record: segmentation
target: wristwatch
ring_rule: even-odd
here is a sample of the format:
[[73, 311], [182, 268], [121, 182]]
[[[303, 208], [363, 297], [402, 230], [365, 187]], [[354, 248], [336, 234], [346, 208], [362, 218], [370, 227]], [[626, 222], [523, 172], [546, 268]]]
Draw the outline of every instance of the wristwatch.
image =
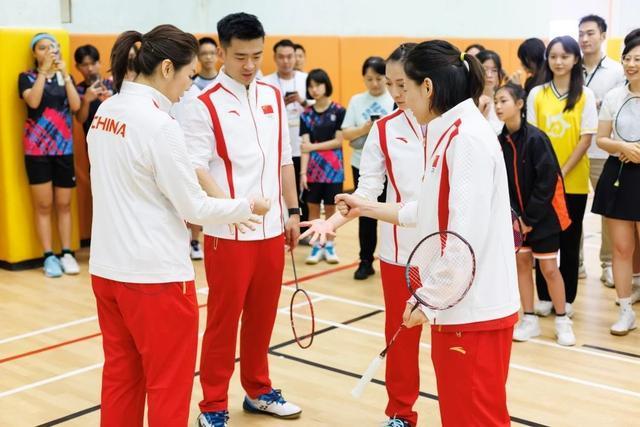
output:
[[301, 216], [302, 214], [301, 208], [299, 207], [295, 207], [297, 208], [289, 208], [288, 211], [289, 216], [293, 215], [297, 215]]

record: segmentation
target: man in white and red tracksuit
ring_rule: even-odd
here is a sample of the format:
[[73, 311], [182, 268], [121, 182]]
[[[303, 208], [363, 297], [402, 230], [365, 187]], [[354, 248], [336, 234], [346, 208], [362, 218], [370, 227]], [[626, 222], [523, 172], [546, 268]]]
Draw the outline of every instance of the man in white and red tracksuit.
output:
[[278, 305], [283, 273], [285, 244], [293, 249], [299, 235], [299, 211], [284, 102], [280, 89], [255, 79], [262, 61], [264, 46], [264, 31], [256, 16], [237, 12], [223, 18], [217, 26], [224, 66], [216, 79], [193, 100], [187, 103], [181, 122], [184, 132], [190, 157], [202, 186], [212, 196], [236, 198], [253, 195], [271, 199], [271, 209], [263, 218], [263, 223], [251, 230], [239, 224], [231, 230], [228, 226], [204, 226], [205, 265], [209, 291], [206, 329], [203, 341], [200, 376], [204, 397], [200, 404], [199, 426], [225, 427], [228, 419], [228, 385], [234, 369], [237, 332], [241, 314], [240, 349], [241, 384], [247, 393], [242, 406], [246, 411], [286, 418], [298, 418], [301, 412], [300, 408], [284, 400], [279, 390], [274, 390], [270, 380], [267, 354]]

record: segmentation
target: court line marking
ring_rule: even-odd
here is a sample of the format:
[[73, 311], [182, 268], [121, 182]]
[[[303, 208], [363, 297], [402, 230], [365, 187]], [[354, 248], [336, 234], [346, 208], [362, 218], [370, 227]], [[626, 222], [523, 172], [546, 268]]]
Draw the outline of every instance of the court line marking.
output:
[[[63, 329], [73, 326], [98, 320], [96, 315], [95, 315], [79, 319], [39, 329], [14, 336], [0, 339], [0, 345], [11, 342]], [[337, 272], [356, 266], [359, 262], [353, 262], [353, 263], [311, 274], [299, 277], [297, 282], [302, 282], [325, 276]], [[208, 287], [201, 287], [196, 290], [199, 294], [208, 295]], [[295, 280], [291, 280], [284, 282], [282, 287], [285, 289], [289, 289], [289, 285], [294, 284]]]
[[[636, 392], [629, 390], [600, 383], [581, 379], [544, 370], [533, 368], [527, 366], [514, 363], [510, 363], [510, 367], [522, 371], [593, 388], [599, 389], [624, 395], [640, 399], [640, 392]], [[7, 390], [0, 393], [0, 398], [2, 398], [28, 390], [88, 372], [102, 367], [103, 362], [78, 369], [46, 379]], [[379, 337], [385, 339], [383, 333], [360, 328], [345, 324], [315, 317], [317, 323], [335, 327], [335, 328], [348, 330], [354, 332]], [[283, 307], [277, 310], [281, 314], [289, 315], [287, 307]], [[420, 343], [420, 347], [425, 348], [431, 348], [431, 345], [426, 343]], [[308, 319], [310, 317], [297, 314], [293, 315]], [[201, 332], [199, 336], [204, 335]]]

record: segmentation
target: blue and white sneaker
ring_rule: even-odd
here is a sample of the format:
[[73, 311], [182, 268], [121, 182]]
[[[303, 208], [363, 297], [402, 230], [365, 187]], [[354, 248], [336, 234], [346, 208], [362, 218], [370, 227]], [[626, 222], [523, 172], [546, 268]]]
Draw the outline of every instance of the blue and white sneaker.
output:
[[246, 412], [257, 414], [261, 414], [270, 415], [278, 418], [287, 419], [294, 419], [300, 417], [302, 411], [300, 407], [288, 402], [283, 398], [280, 390], [272, 389], [271, 393], [263, 394], [256, 399], [252, 399], [247, 396], [244, 397], [243, 408]]
[[335, 264], [339, 263], [339, 259], [336, 253], [334, 244], [333, 242], [329, 242], [325, 245], [324, 250], [324, 257], [328, 264]]
[[55, 278], [61, 277], [63, 274], [62, 266], [60, 261], [56, 255], [50, 255], [45, 259], [44, 264], [44, 273], [46, 277]]
[[383, 427], [412, 427], [410, 423], [403, 419], [394, 417], [389, 419], [380, 426]]
[[324, 247], [318, 244], [315, 244], [312, 248], [310, 254], [306, 259], [306, 264], [314, 265], [321, 261], [323, 259], [324, 253]]
[[197, 420], [197, 427], [228, 427], [229, 414], [227, 410], [222, 411], [210, 412], [201, 413]]

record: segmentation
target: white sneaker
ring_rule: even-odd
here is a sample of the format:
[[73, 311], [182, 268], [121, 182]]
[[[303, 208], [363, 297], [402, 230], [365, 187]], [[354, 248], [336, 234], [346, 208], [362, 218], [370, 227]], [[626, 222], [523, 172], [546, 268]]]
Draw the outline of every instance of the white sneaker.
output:
[[513, 341], [523, 342], [527, 341], [532, 338], [539, 336], [541, 333], [540, 329], [539, 320], [536, 315], [524, 315], [522, 319], [519, 323], [514, 330], [513, 335]]
[[324, 249], [322, 246], [318, 245], [314, 245], [311, 250], [311, 251], [309, 255], [306, 259], [306, 264], [314, 265], [321, 261], [323, 259], [324, 255]]
[[65, 253], [60, 259], [62, 267], [64, 273], [68, 275], [74, 275], [79, 274], [80, 270], [77, 262], [73, 255], [69, 254], [70, 253]]
[[610, 328], [610, 332], [612, 335], [621, 336], [627, 335], [630, 331], [636, 329], [636, 319], [635, 314], [633, 310], [627, 310], [621, 309], [619, 315], [618, 321]]
[[572, 346], [576, 344], [576, 339], [572, 329], [572, 322], [570, 318], [566, 316], [556, 317], [555, 320], [555, 332], [558, 344], [564, 346]]
[[545, 317], [551, 314], [551, 313], [553, 309], [553, 305], [551, 301], [539, 301], [535, 303], [534, 307], [534, 311], [538, 316]]
[[614, 287], [614, 283], [612, 270], [612, 266], [610, 265], [606, 265], [602, 270], [602, 274], [600, 279], [603, 283], [603, 285], [609, 288], [613, 288]]
[[581, 279], [586, 279], [587, 275], [585, 266], [583, 265], [585, 264], [581, 264], [579, 267], [578, 274], [578, 278]]
[[335, 264], [339, 263], [339, 259], [337, 255], [335, 250], [335, 246], [332, 244], [326, 244], [324, 248], [324, 257], [328, 264]]
[[301, 408], [285, 400], [279, 390], [272, 389], [270, 393], [264, 394], [255, 399], [248, 398], [250, 396], [245, 396], [243, 404], [243, 408], [246, 412], [270, 415], [278, 418], [291, 419], [298, 418], [302, 412]]
[[190, 256], [192, 260], [202, 260], [204, 257], [202, 250], [198, 241], [192, 241], [190, 244]]

